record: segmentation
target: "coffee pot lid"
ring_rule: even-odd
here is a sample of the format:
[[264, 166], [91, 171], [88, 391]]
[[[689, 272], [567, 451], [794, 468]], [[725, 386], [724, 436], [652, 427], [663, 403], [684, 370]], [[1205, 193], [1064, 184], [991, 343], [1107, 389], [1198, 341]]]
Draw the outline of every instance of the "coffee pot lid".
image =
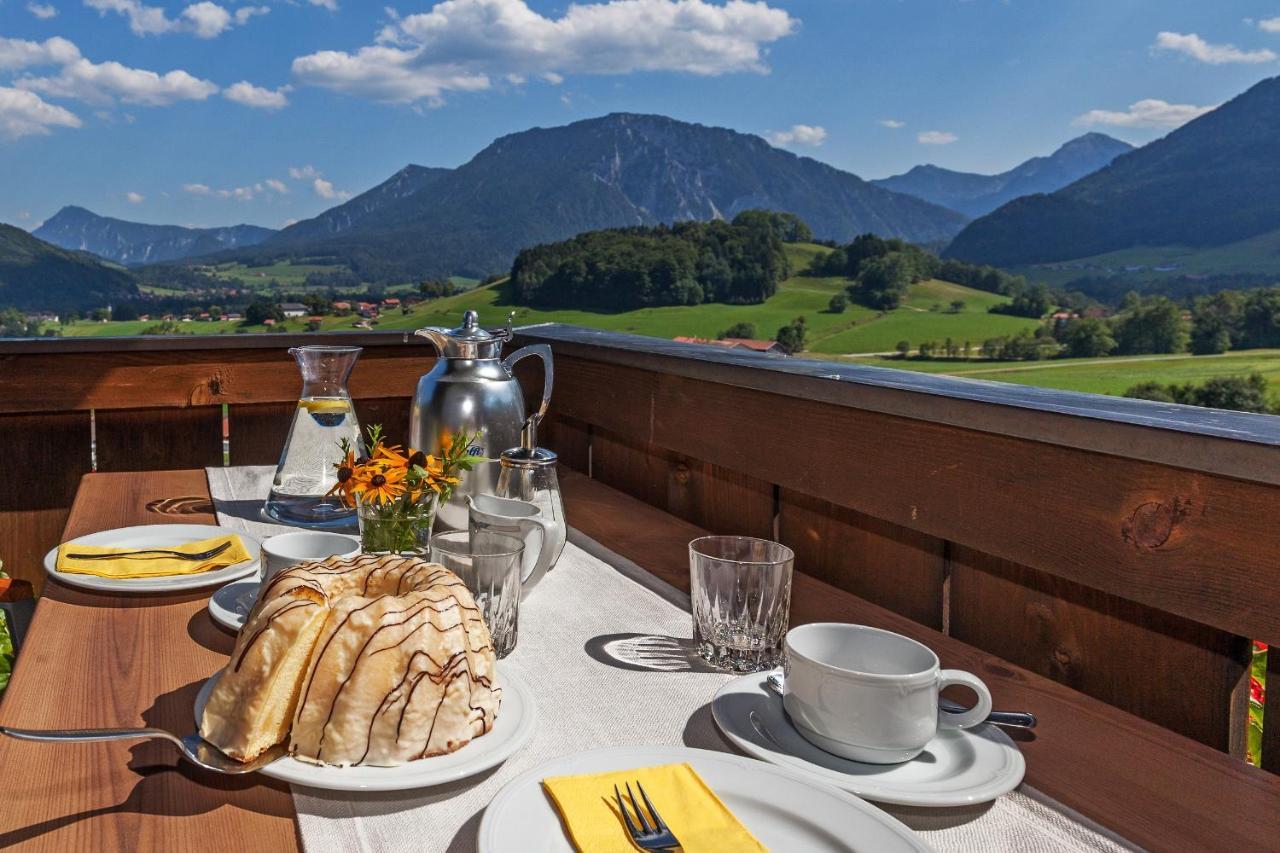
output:
[[452, 329], [432, 327], [417, 330], [415, 334], [429, 339], [435, 344], [442, 357], [449, 358], [476, 359], [487, 359], [496, 358], [500, 355], [503, 344], [510, 340], [512, 333], [509, 320], [507, 328], [491, 332], [479, 325], [478, 313], [474, 310], [466, 310], [463, 315], [462, 325]]
[[540, 417], [536, 412], [527, 419], [521, 432], [521, 446], [503, 451], [500, 455], [500, 461], [503, 467], [522, 468], [533, 468], [557, 465], [558, 455], [549, 449], [537, 447], [537, 429]]

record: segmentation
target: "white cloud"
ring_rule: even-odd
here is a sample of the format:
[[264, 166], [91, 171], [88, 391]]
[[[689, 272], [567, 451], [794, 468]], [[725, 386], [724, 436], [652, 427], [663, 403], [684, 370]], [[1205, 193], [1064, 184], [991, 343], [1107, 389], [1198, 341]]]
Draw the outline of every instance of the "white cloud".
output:
[[192, 195], [203, 196], [211, 194], [211, 189], [208, 185], [200, 183], [187, 183], [182, 186], [183, 191]]
[[252, 200], [255, 194], [255, 188], [248, 186], [225, 189], [221, 189], [214, 191], [214, 195], [220, 198], [227, 199], [234, 199], [240, 201], [248, 201]]
[[1204, 63], [1215, 65], [1235, 63], [1255, 64], [1272, 62], [1278, 58], [1276, 53], [1268, 49], [1242, 50], [1231, 44], [1212, 44], [1207, 42], [1197, 34], [1186, 34], [1165, 31], [1158, 33], [1154, 49], [1171, 51], [1181, 53]]
[[290, 167], [288, 171], [291, 178], [298, 180], [302, 180], [318, 176], [320, 173], [311, 165], [306, 165], [302, 167]]
[[126, 193], [126, 200], [131, 204], [140, 204], [146, 199], [142, 194], [132, 191]]
[[336, 190], [331, 182], [317, 176], [312, 182], [312, 186], [316, 195], [325, 199], [331, 199], [344, 200], [351, 197], [351, 193], [346, 191]]
[[256, 15], [267, 15], [270, 11], [270, 7], [266, 6], [244, 6], [235, 10], [234, 15], [234, 20], [237, 25], [243, 25]]
[[906, 123], [902, 121], [890, 118], [882, 119], [877, 123], [886, 128], [893, 129], [899, 129], [905, 127]]
[[1280, 33], [1280, 16], [1257, 21], [1257, 27], [1265, 32], [1274, 33]]
[[821, 146], [826, 140], [827, 133], [824, 127], [802, 124], [795, 124], [787, 131], [769, 131], [765, 136], [772, 145], [780, 147], [794, 145]]
[[223, 90], [223, 96], [231, 101], [254, 108], [270, 110], [278, 110], [289, 104], [286, 94], [292, 87], [284, 86], [274, 90], [256, 86], [246, 81], [240, 81]]
[[63, 38], [55, 37], [39, 42], [0, 37], [0, 69], [17, 69], [35, 66], [67, 63], [80, 57], [80, 53], [75, 44]]
[[917, 134], [917, 140], [919, 144], [934, 145], [947, 145], [955, 142], [959, 139], [954, 133], [943, 131], [932, 130], [921, 132]]
[[336, 11], [338, 8], [338, 3], [334, 0], [307, 0], [312, 5], [322, 7], [330, 11]]
[[54, 127], [80, 128], [82, 122], [76, 115], [62, 107], [48, 103], [32, 92], [0, 86], [0, 139], [15, 139], [26, 136], [49, 134]]
[[439, 103], [447, 92], [483, 90], [509, 75], [534, 76], [556, 83], [567, 74], [623, 74], [640, 71], [671, 71], [710, 76], [736, 72], [768, 73], [765, 46], [794, 32], [799, 23], [784, 10], [769, 7], [764, 0], [732, 0], [720, 6], [704, 0], [618, 0], [570, 4], [559, 18], [546, 17], [531, 9], [524, 0], [444, 0], [425, 12], [394, 20], [380, 31], [375, 43], [352, 53], [328, 50], [295, 58], [292, 71], [303, 82], [382, 101]]
[[85, 5], [98, 11], [102, 15], [113, 12], [127, 18], [131, 30], [138, 36], [155, 35], [176, 32], [187, 32], [206, 39], [214, 38], [234, 26], [244, 25], [252, 16], [266, 14], [271, 10], [265, 6], [248, 6], [237, 9], [234, 14], [222, 6], [209, 0], [193, 3], [184, 8], [177, 18], [170, 18], [163, 7], [145, 5], [139, 0], [84, 0]]
[[58, 10], [51, 4], [44, 4], [33, 2], [29, 2], [26, 6], [27, 10], [35, 17], [42, 20], [47, 20], [57, 16]]
[[1144, 99], [1130, 105], [1127, 111], [1121, 112], [1095, 109], [1073, 119], [1073, 124], [1086, 126], [1101, 125], [1135, 128], [1176, 128], [1216, 108], [1216, 106], [1198, 106], [1186, 104], [1172, 104], [1159, 99]]
[[273, 179], [268, 179], [264, 182], [268, 188], [279, 194], [287, 194], [289, 191], [287, 186], [280, 180], [272, 178]]
[[95, 104], [112, 104], [115, 100], [148, 106], [163, 106], [184, 100], [204, 100], [219, 91], [218, 86], [209, 81], [198, 78], [183, 70], [175, 70], [162, 74], [150, 70], [131, 68], [114, 61], [94, 63], [82, 57], [63, 66], [58, 75], [45, 77], [21, 77], [13, 83], [20, 88], [39, 92], [52, 97], [73, 98]]

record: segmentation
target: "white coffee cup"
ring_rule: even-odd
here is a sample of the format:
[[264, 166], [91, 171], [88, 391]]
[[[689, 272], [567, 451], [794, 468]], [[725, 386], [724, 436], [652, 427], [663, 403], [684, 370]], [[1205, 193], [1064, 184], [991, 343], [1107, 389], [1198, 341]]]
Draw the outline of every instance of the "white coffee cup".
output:
[[318, 531], [299, 531], [275, 535], [262, 541], [261, 554], [261, 579], [264, 584], [282, 570], [306, 561], [325, 559], [332, 556], [350, 557], [360, 553], [360, 542], [353, 537], [337, 533]]
[[[814, 623], [791, 628], [785, 639], [784, 709], [803, 738], [827, 752], [859, 762], [885, 764], [905, 762], [918, 756], [936, 735], [938, 728], [968, 728], [984, 721], [993, 707], [989, 690], [979, 678], [961, 670], [942, 670], [937, 655], [928, 647], [902, 635], [872, 627], [840, 623]], [[939, 690], [950, 685], [962, 685], [977, 693], [977, 703], [967, 711], [953, 713], [939, 709]]]

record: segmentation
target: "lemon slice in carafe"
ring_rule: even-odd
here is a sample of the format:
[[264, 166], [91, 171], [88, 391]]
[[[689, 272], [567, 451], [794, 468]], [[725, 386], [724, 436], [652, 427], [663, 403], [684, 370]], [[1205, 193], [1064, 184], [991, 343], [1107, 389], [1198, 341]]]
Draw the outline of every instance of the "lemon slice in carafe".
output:
[[304, 408], [311, 414], [334, 414], [345, 413], [350, 410], [350, 403], [346, 399], [299, 399], [299, 408]]

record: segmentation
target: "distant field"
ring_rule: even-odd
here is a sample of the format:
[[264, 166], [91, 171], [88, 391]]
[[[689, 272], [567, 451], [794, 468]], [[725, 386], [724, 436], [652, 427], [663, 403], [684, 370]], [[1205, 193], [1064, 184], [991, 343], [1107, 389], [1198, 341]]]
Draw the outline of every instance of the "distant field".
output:
[[1245, 375], [1256, 371], [1267, 378], [1275, 396], [1280, 400], [1280, 349], [1242, 351], [1210, 356], [1168, 355], [1164, 356], [1114, 357], [1094, 359], [1058, 359], [1038, 362], [998, 363], [979, 361], [926, 361], [873, 358], [842, 359], [848, 362], [989, 380], [1103, 394], [1119, 395], [1134, 385], [1146, 381], [1156, 381], [1166, 384], [1192, 382], [1197, 384], [1216, 376]]
[[[504, 302], [500, 284], [476, 288], [476, 280], [455, 278], [457, 284], [473, 288], [464, 293], [415, 306], [407, 313], [391, 312], [380, 318], [377, 329], [413, 329], [425, 326], [456, 326], [465, 310], [476, 309], [486, 325], [504, 324], [509, 312], [515, 311], [515, 325], [556, 322], [664, 338], [679, 336], [713, 338], [736, 322], [754, 323], [758, 337], [768, 338], [799, 315], [807, 319], [811, 351], [823, 354], [891, 351], [904, 338], [914, 346], [926, 341], [943, 342], [949, 336], [958, 344], [968, 341], [975, 347], [988, 338], [1035, 327], [1038, 321], [986, 313], [989, 306], [1005, 301], [1004, 297], [936, 280], [913, 285], [902, 307], [886, 314], [852, 304], [840, 315], [826, 312], [831, 296], [844, 290], [849, 282], [842, 278], [793, 275], [764, 303], [753, 305], [710, 304], [653, 308], [614, 313], [567, 310], [543, 311]], [[274, 276], [286, 287], [287, 275], [299, 281], [308, 272], [336, 269], [332, 267], [281, 264], [262, 268], [222, 265], [218, 273], [226, 278], [238, 276], [255, 285], [244, 271], [261, 272], [267, 280]], [[65, 335], [136, 335], [149, 324], [123, 323], [81, 324], [65, 329]], [[796, 244], [786, 247], [793, 270], [805, 270], [814, 256], [828, 250], [812, 244]], [[182, 333], [234, 333], [231, 323], [182, 323]], [[329, 317], [322, 322], [322, 330], [350, 329], [357, 318]], [[287, 331], [303, 331], [306, 323], [295, 319], [283, 325]], [[966, 303], [960, 313], [948, 313], [950, 303], [958, 298]], [[247, 331], [263, 332], [262, 326]]]
[[299, 288], [303, 286], [307, 275], [315, 273], [323, 274], [346, 271], [348, 267], [337, 265], [295, 264], [287, 261], [264, 266], [249, 267], [237, 262], [199, 268], [205, 273], [219, 279], [239, 279], [254, 290], [265, 288], [273, 278], [283, 287]]
[[[1195, 248], [1180, 246], [1131, 248], [1057, 264], [1016, 267], [1009, 270], [1033, 280], [1059, 286], [1077, 278], [1123, 274], [1124, 278], [1139, 281], [1153, 281], [1186, 275], [1241, 274], [1273, 274], [1280, 280], [1280, 229], [1242, 241], [1217, 247]], [[1154, 267], [1173, 267], [1165, 271], [1156, 271]], [[1136, 267], [1145, 267], [1140, 270], [1126, 271]]]

